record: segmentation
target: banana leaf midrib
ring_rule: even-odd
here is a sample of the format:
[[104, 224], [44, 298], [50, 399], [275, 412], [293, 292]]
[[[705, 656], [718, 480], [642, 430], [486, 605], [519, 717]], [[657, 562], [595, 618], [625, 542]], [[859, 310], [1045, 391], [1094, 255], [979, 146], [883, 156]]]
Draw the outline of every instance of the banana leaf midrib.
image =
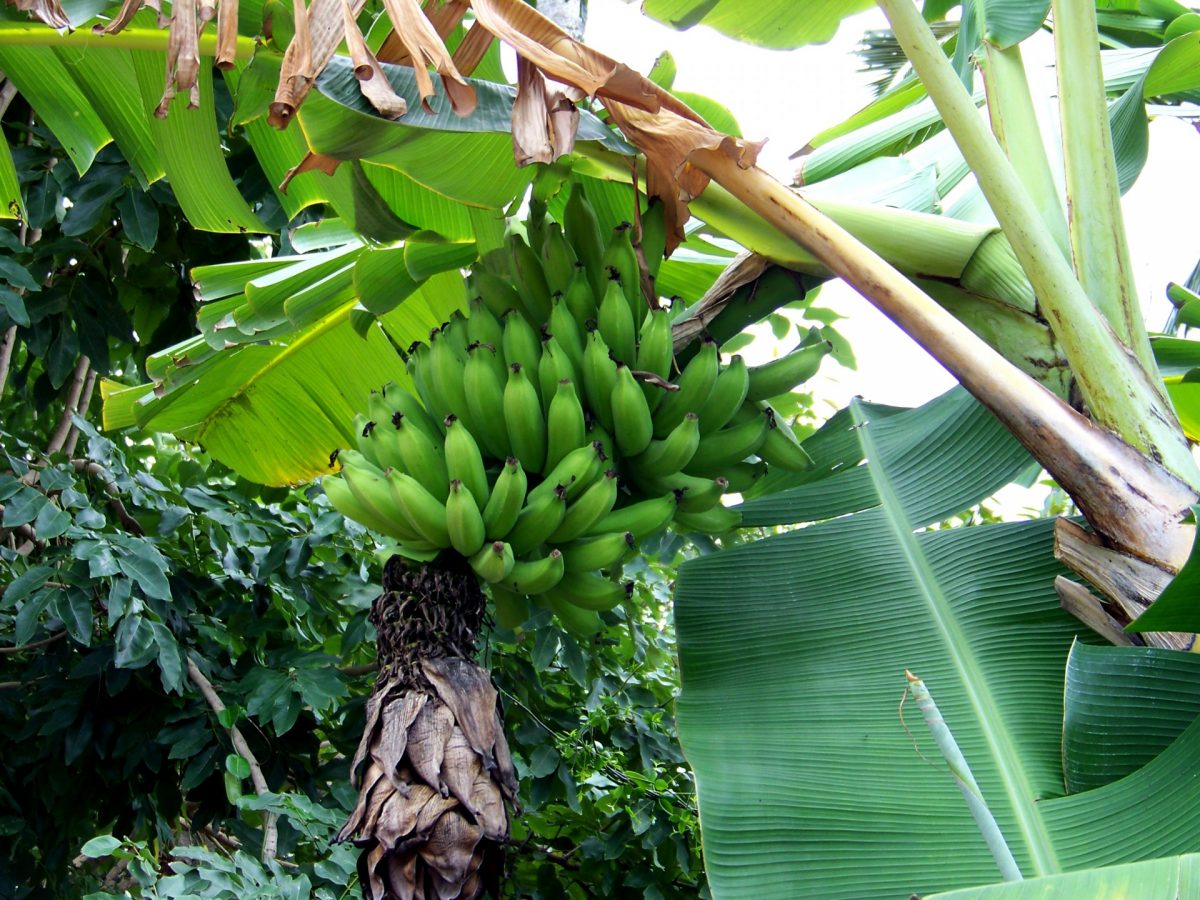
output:
[[1012, 741], [986, 679], [971, 655], [971, 643], [962, 631], [933, 570], [919, 544], [900, 500], [881, 466], [872, 463], [881, 457], [860, 400], [854, 399], [850, 408], [870, 477], [880, 499], [880, 509], [908, 565], [913, 582], [925, 600], [952, 663], [959, 676], [981, 732], [992, 754], [998, 776], [1003, 785], [1036, 876], [1062, 872], [1053, 844], [1033, 803], [1037, 794], [1020, 763], [1022, 756]]

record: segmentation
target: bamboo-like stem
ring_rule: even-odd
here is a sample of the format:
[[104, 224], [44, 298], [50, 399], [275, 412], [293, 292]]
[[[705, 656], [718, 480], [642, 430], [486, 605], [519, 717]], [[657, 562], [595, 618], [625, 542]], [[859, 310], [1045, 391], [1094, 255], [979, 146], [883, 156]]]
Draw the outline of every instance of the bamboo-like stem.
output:
[[1139, 365], [1140, 354], [1131, 354], [1096, 310], [1064, 258], [1012, 166], [977, 111], [974, 104], [912, 0], [876, 0], [889, 19], [898, 40], [935, 103], [979, 183], [1036, 292], [1044, 312], [1070, 363], [1092, 418], [1193, 486], [1200, 486], [1200, 471], [1191, 455], [1174, 412], [1154, 373]]
[[69, 385], [64, 403], [64, 408], [56, 427], [46, 447], [45, 453], [48, 457], [61, 450], [64, 446], [72, 426], [72, 418], [76, 411], [83, 391], [90, 365], [90, 359], [85, 355], [81, 355], [78, 360]]
[[1074, 263], [1080, 284], [1120, 338], [1132, 349], [1145, 371], [1157, 374], [1157, 368], [1146, 336], [1120, 204], [1120, 196], [1097, 33], [1095, 0], [1053, 0], [1054, 33], [1071, 245]]
[[1002, 50], [985, 40], [982, 70], [989, 116], [993, 131], [1040, 212], [1044, 223], [1065, 257], [1069, 257], [1070, 248], [1067, 224], [1057, 185], [1052, 174], [1037, 117], [1019, 44]]
[[12, 324], [5, 332], [0, 341], [0, 395], [2, 395], [5, 387], [13, 353], [15, 349], [17, 326]]
[[[118, 33], [107, 35], [93, 33], [90, 29], [82, 29], [60, 33], [40, 23], [6, 23], [0, 26], [0, 45], [85, 48], [92, 47], [166, 52], [169, 36], [167, 31], [150, 28], [127, 28]], [[255, 54], [255, 42], [251, 37], [238, 36], [236, 44], [236, 60], [249, 61]], [[201, 56], [216, 57], [218, 50], [217, 34], [205, 33], [199, 37], [199, 52]]]
[[837, 224], [757, 167], [742, 170], [736, 161], [720, 151], [696, 151], [690, 160], [755, 213], [815, 255], [826, 267], [854, 287], [951, 372], [1048, 469], [1079, 506], [1093, 526], [1136, 555], [1179, 566], [1191, 551], [1191, 534], [1179, 524], [1198, 494], [1195, 490], [1127, 444], [1097, 426], [1032, 380], [881, 258]]
[[997, 823], [986, 803], [969, 767], [950, 730], [923, 681], [911, 672], [905, 670], [908, 686], [923, 715], [924, 719], [964, 798], [1005, 881], [1022, 881], [1022, 875]]
[[[96, 369], [91, 369], [88, 373], [81, 397], [75, 411], [75, 416], [84, 417], [90, 405], [98, 375]], [[73, 423], [63, 449], [66, 456], [73, 456], [79, 439], [80, 431]]]
[[[262, 795], [270, 792], [261, 768], [254, 754], [236, 725], [231, 725], [228, 729], [232, 745], [237, 753], [245, 759], [249, 767], [251, 780], [257, 794]], [[191, 656], [186, 659], [189, 678], [200, 691], [212, 710], [218, 715], [224, 710], [225, 706], [211, 683], [198, 668]], [[274, 859], [277, 851], [278, 839], [277, 817], [275, 813], [266, 813], [264, 819], [262, 857], [264, 861]]]

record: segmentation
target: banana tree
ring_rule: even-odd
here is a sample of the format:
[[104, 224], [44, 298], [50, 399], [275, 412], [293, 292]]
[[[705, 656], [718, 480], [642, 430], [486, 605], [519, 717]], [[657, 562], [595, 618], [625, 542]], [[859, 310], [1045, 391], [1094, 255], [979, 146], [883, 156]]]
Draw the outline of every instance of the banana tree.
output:
[[[450, 54], [440, 43], [467, 10], [462, 3], [441, 18], [400, 2], [386, 7], [394, 33], [374, 47], [358, 31], [353, 9], [318, 2], [297, 18], [296, 36], [283, 55], [273, 101], [266, 90], [248, 93], [247, 105], [279, 127], [300, 120], [304, 155], [291, 170], [297, 180], [316, 169], [350, 179], [349, 214], [360, 227], [404, 229], [375, 202], [363, 158], [404, 172], [424, 186], [470, 202], [431, 161], [433, 151], [383, 119], [402, 109], [395, 92], [401, 79], [382, 66], [414, 60], [415, 95], [426, 102], [434, 92], [425, 64], [435, 64], [453, 113], [475, 115], [485, 93], [466, 79], [497, 36], [518, 50], [525, 76], [512, 105], [520, 160], [552, 159], [571, 148], [574, 115], [560, 97], [547, 102], [541, 73], [603, 101], [610, 119], [642, 154], [646, 191], [666, 204], [668, 251], [683, 242], [689, 208], [749, 247], [798, 268], [839, 275], [874, 302], [941, 361], [1069, 491], [1103, 540], [1168, 572], [1179, 567], [1190, 546], [1190, 532], [1179, 524], [1200, 481], [1154, 365], [1128, 280], [1116, 195], [1118, 185], [1103, 116], [1095, 114], [1105, 95], [1098, 77], [1096, 28], [1077, 4], [1055, 13], [1061, 78], [1083, 93], [1065, 105], [1070, 224], [1043, 195], [1030, 199], [1030, 185], [1046, 184], [1036, 160], [1010, 159], [977, 116], [975, 102], [920, 17], [904, 2], [886, 3], [893, 26], [1004, 230], [1005, 247], [992, 230], [900, 217], [957, 245], [957, 255], [933, 265], [891, 252], [884, 229], [897, 224], [853, 208], [830, 211], [855, 228], [845, 228], [755, 168], [755, 145], [715, 131], [670, 93], [562, 33], [522, 4], [477, 0], [471, 6], [475, 21]], [[1088, 417], [1040, 385], [946, 310], [900, 272], [960, 280], [965, 286], [968, 269], [1008, 264], [1013, 253], [1029, 281], [984, 294], [1016, 308], [1036, 295], [1045, 351], [1066, 359]], [[688, 3], [662, 5], [661, 13], [673, 21], [739, 22], [765, 44], [822, 34], [852, 5], [818, 4], [802, 26], [780, 27], [790, 10], [767, 6], [750, 15], [734, 0], [693, 9]], [[193, 12], [175, 12], [168, 56], [168, 87], [159, 101], [141, 79], [143, 108], [168, 112], [175, 92], [203, 104], [206, 85], [197, 65], [202, 46]], [[177, 417], [157, 423], [199, 437], [225, 417], [192, 409], [187, 397], [206, 373], [185, 371], [193, 361], [182, 351], [166, 365], [183, 372], [164, 388], [114, 397], [114, 424], [138, 421], [135, 403], [150, 406], [156, 393], [172, 399]], [[990, 84], [994, 125], [1014, 148], [1023, 110], [1019, 77], [1001, 92], [998, 74]], [[1042, 22], [1045, 10], [1021, 10], [1014, 27], [997, 5], [996, 30], [979, 29], [998, 58]], [[606, 151], [579, 146], [579, 173], [607, 179], [627, 168], [609, 131], [596, 135]], [[386, 330], [334, 283], [324, 326], [356, 320], [363, 331]], [[1054, 871], [1040, 825], [1018, 809], [1037, 871]], [[230, 37], [236, 17], [227, 9], [214, 51], [219, 64], [236, 66], [239, 43]], [[1079, 567], [1096, 580], [1115, 564], [1084, 548]], [[678, 324], [681, 338], [710, 322], [717, 299]], [[734, 223], [739, 202], [759, 214], [764, 224], [738, 231]], [[255, 223], [240, 211], [207, 220], [250, 231]], [[217, 390], [234, 398], [242, 395], [237, 375], [219, 378]], [[495, 202], [487, 166], [469, 184]], [[114, 48], [134, 48], [137, 32], [113, 35]], [[110, 30], [136, 18], [136, 4], [130, 2]], [[330, 62], [344, 36], [352, 62]], [[285, 459], [274, 477], [286, 477], [298, 464]], [[1096, 605], [1073, 595], [1096, 623]], [[1184, 74], [1170, 86], [1185, 90], [1191, 85]], [[393, 90], [372, 83], [382, 71]], [[1050, 385], [1070, 398], [1069, 382]], [[999, 73], [1007, 63], [993, 61], [988, 71]], [[409, 280], [418, 279], [403, 250]], [[41, 14], [52, 19], [62, 13], [51, 6]], [[964, 320], [975, 310], [960, 302]], [[1008, 749], [992, 742], [993, 756]], [[1085, 167], [1099, 158], [1099, 172]]]

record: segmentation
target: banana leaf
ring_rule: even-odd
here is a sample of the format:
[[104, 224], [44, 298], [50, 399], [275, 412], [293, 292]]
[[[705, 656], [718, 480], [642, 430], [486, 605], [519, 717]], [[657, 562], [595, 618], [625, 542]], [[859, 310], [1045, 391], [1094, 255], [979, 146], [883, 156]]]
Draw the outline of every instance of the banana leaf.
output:
[[927, 760], [938, 758], [930, 737], [902, 720], [898, 707], [907, 668], [926, 680], [1022, 871], [1028, 878], [1188, 852], [1200, 841], [1200, 786], [1190, 774], [1200, 745], [1200, 726], [1193, 724], [1149, 764], [1113, 784], [1066, 796], [1061, 751], [1064, 665], [1082, 626], [1059, 608], [1051, 520], [945, 529], [930, 527], [1016, 476], [1027, 462], [1002, 429], [983, 428], [978, 414], [957, 389], [919, 409], [877, 417], [873, 408], [856, 401], [827, 428], [821, 478], [746, 506], [749, 521], [817, 523], [690, 560], [681, 567], [674, 604], [683, 685], [677, 709], [681, 742], [696, 775], [707, 876], [716, 897], [891, 898], [995, 883], [999, 874], [950, 774]]
[[931, 895], [924, 900], [1082, 900], [1128, 900], [1135, 897], [1139, 900], [1175, 900], [1200, 894], [1200, 855], [1191, 854], [1181, 856], [1095, 869], [1074, 873]]

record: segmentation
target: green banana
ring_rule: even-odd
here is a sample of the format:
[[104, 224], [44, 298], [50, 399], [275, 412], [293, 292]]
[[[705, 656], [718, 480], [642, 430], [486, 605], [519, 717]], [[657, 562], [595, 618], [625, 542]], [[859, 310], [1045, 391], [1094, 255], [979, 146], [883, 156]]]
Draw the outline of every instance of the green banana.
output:
[[678, 495], [672, 492], [663, 496], [640, 501], [612, 511], [597, 521], [587, 534], [594, 534], [630, 531], [636, 540], [640, 542], [666, 528], [677, 511]]
[[661, 478], [684, 469], [696, 453], [700, 445], [699, 418], [695, 413], [688, 413], [680, 423], [663, 439], [652, 441], [643, 453], [634, 458], [633, 463], [639, 475], [644, 478]]
[[741, 513], [721, 505], [717, 505], [703, 512], [678, 512], [675, 517], [674, 526], [677, 531], [688, 532], [697, 532], [709, 534], [722, 534], [740, 526], [742, 519]]
[[485, 545], [469, 558], [469, 563], [474, 571], [485, 581], [493, 584], [502, 580], [511, 572], [515, 564], [515, 560], [511, 546], [501, 541], [496, 541]]
[[509, 234], [506, 240], [512, 273], [524, 309], [532, 322], [543, 322], [548, 319], [551, 307], [551, 292], [546, 280], [541, 261], [526, 242], [524, 237], [514, 232]]
[[419, 537], [440, 548], [446, 548], [451, 545], [447, 526], [446, 507], [414, 478], [393, 468], [386, 475], [388, 485], [395, 501]]
[[435, 396], [432, 384], [425, 378], [428, 372], [430, 348], [425, 343], [415, 342], [409, 349], [406, 361], [406, 369], [413, 383], [415, 389], [428, 418], [435, 422], [441, 421], [441, 417], [434, 419], [439, 404]]
[[826, 340], [818, 343], [799, 347], [784, 356], [770, 362], [748, 369], [749, 385], [747, 398], [752, 401], [764, 400], [789, 392], [796, 386], [812, 377], [818, 370], [824, 358], [832, 350], [832, 344]]
[[441, 330], [442, 337], [458, 358], [460, 363], [466, 363], [466, 349], [470, 340], [468, 335], [467, 320], [461, 310], [454, 310], [447, 322], [443, 323]]
[[735, 354], [728, 366], [721, 370], [706, 403], [699, 410], [701, 435], [706, 435], [717, 431], [726, 426], [745, 402], [749, 385], [749, 376], [747, 367], [742, 357]]
[[490, 587], [495, 613], [495, 618], [498, 626], [514, 631], [529, 619], [531, 613], [529, 600], [526, 596], [515, 594], [494, 584]]
[[529, 491], [529, 501], [535, 500], [559, 487], [564, 489], [568, 501], [572, 502], [589, 487], [601, 473], [607, 457], [601, 446], [594, 442], [577, 448], [566, 454], [560, 461], [545, 477], [541, 484]]
[[470, 302], [470, 315], [467, 321], [466, 329], [468, 344], [479, 343], [488, 345], [498, 350], [502, 347], [503, 329], [497, 316], [482, 302], [481, 298], [476, 298]]
[[577, 320], [570, 308], [561, 296], [556, 296], [553, 301], [553, 306], [548, 324], [549, 333], [558, 341], [576, 371], [581, 368], [585, 344], [584, 335], [579, 322], [584, 320]]
[[448, 479], [461, 481], [470, 492], [481, 509], [486, 504], [489, 497], [488, 483], [483, 458], [479, 447], [471, 432], [463, 423], [452, 416], [448, 416], [445, 421], [446, 431], [444, 450]]
[[501, 380], [493, 365], [496, 353], [482, 345], [477, 345], [469, 351], [469, 357], [463, 372], [463, 385], [468, 409], [475, 427], [475, 433], [490, 456], [501, 460], [511, 454], [511, 448], [502, 416], [497, 414], [503, 405], [503, 392], [507, 374], [505, 369], [505, 379]]
[[577, 263], [573, 275], [563, 296], [563, 300], [576, 323], [582, 326], [596, 317], [598, 310], [592, 287], [584, 270], [582, 264]]
[[708, 400], [718, 375], [718, 349], [715, 341], [706, 336], [701, 348], [689, 361], [678, 378], [678, 391], [667, 392], [654, 411], [655, 437], [663, 438], [679, 424], [687, 413], [699, 411]]
[[615, 459], [614, 452], [614, 443], [610, 434], [596, 418], [589, 409], [585, 414], [585, 420], [588, 426], [585, 437], [591, 444], [599, 444], [604, 457], [608, 459]]
[[460, 359], [454, 348], [454, 342], [444, 335], [433, 343], [429, 358], [435, 397], [439, 398], [443, 406], [438, 412], [444, 423], [445, 416], [453, 414], [462, 419], [468, 428], [474, 429], [474, 422], [468, 410], [463, 382], [463, 371], [468, 358], [464, 343], [463, 357]]
[[587, 538], [583, 538], [567, 545], [562, 548], [565, 571], [570, 572], [592, 572], [608, 569], [619, 564], [636, 550], [637, 542], [631, 532], [615, 532]]
[[373, 433], [376, 426], [375, 421], [368, 419], [364, 414], [356, 414], [354, 418], [353, 429], [358, 436], [356, 440], [356, 447], [370, 463], [380, 469], [385, 469], [389, 465], [381, 463], [378, 454], [381, 447], [381, 441], [373, 437]]
[[754, 462], [738, 462], [726, 468], [723, 473], [728, 480], [727, 493], [745, 493], [767, 472], [767, 464], [761, 459]]
[[559, 526], [548, 538], [550, 543], [561, 544], [570, 542], [589, 532], [593, 524], [612, 510], [618, 496], [618, 472], [614, 469], [608, 469], [602, 478], [588, 487], [576, 501], [568, 506], [565, 516]]
[[599, 330], [615, 359], [628, 365], [636, 362], [636, 322], [618, 282], [610, 279], [600, 305], [597, 320]]
[[444, 500], [448, 492], [448, 476], [442, 442], [434, 442], [416, 425], [410, 424], [407, 417], [398, 414], [391, 435], [403, 465], [399, 467], [420, 482], [422, 486], [439, 500]]
[[808, 453], [804, 450], [791, 427], [785, 423], [780, 423], [772, 410], [768, 409], [770, 421], [766, 437], [756, 452], [760, 458], [771, 466], [790, 472], [804, 472], [814, 468], [814, 462]]
[[451, 546], [463, 556], [470, 557], [482, 548], [485, 538], [485, 525], [478, 505], [470, 490], [460, 481], [456, 479], [449, 482], [449, 493], [445, 506], [447, 529]]
[[508, 575], [504, 578], [504, 587], [519, 594], [531, 595], [542, 594], [560, 582], [564, 574], [564, 566], [561, 552], [554, 548], [547, 556], [541, 559], [526, 561], [517, 561]]
[[733, 425], [706, 437], [688, 464], [682, 469], [689, 474], [720, 476], [724, 471], [757, 451], [765, 439], [769, 425], [766, 413], [759, 411], [755, 416], [739, 424]]
[[[382, 509], [369, 500], [368, 494], [374, 494], [374, 489], [365, 489], [358, 493], [351, 487], [344, 468], [342, 475], [327, 475], [322, 480], [322, 486], [332, 505], [345, 516], [383, 535], [406, 542], [417, 540], [416, 535], [403, 518], [390, 515], [384, 510], [396, 508], [389, 495], [382, 499], [387, 502]], [[377, 479], [386, 493], [386, 484], [380, 474]], [[365, 482], [368, 476], [362, 476]]]
[[630, 312], [638, 322], [644, 315], [647, 305], [642, 292], [639, 263], [631, 241], [632, 235], [632, 227], [627, 221], [615, 227], [605, 248], [602, 265], [607, 273], [618, 280]]
[[551, 402], [557, 391], [557, 385], [562, 380], [577, 381], [578, 374], [570, 360], [555, 337], [548, 336], [542, 346], [542, 354], [538, 370], [539, 394], [543, 401], [547, 413]]
[[541, 249], [541, 259], [546, 281], [551, 292], [565, 292], [575, 270], [576, 254], [566, 239], [561, 225], [552, 221], [547, 226]]
[[607, 431], [611, 432], [613, 428], [611, 398], [616, 382], [616, 365], [610, 355], [608, 347], [599, 331], [594, 329], [589, 335], [587, 347], [584, 354], [582, 377], [584, 391], [590, 410]]
[[665, 253], [667, 239], [666, 228], [666, 207], [662, 200], [656, 197], [650, 197], [646, 210], [641, 213], [641, 232], [639, 241], [652, 283], [656, 279]]
[[577, 639], [584, 641], [603, 630], [604, 624], [597, 611], [584, 609], [572, 603], [556, 588], [542, 596], [567, 632]]
[[520, 298], [514, 288], [504, 280], [486, 271], [476, 269], [473, 274], [473, 286], [483, 303], [496, 317], [501, 318], [510, 310], [523, 310]]
[[618, 363], [616, 383], [611, 396], [611, 406], [616, 444], [624, 456], [637, 456], [650, 446], [653, 436], [653, 419], [646, 399], [628, 367]]
[[551, 472], [567, 454], [578, 447], [584, 446], [586, 429], [583, 409], [571, 380], [563, 379], [558, 382], [555, 392], [549, 403], [547, 418], [547, 446], [545, 466]]
[[592, 573], [573, 572], [565, 574], [552, 591], [547, 592], [553, 604], [554, 599], [558, 599], [585, 610], [602, 611], [611, 610], [632, 595], [633, 582], [618, 583]]
[[[670, 378], [673, 355], [672, 330], [668, 309], [663, 308], [654, 308], [649, 310], [641, 326], [636, 365], [638, 370], [652, 373], [665, 380]], [[657, 407], [664, 395], [664, 391], [656, 385], [642, 383], [641, 388], [652, 411]]]
[[503, 397], [503, 413], [510, 443], [513, 452], [527, 472], [542, 472], [546, 457], [546, 424], [533, 380], [529, 378], [520, 363], [512, 363]]
[[507, 536], [515, 524], [525, 501], [527, 485], [527, 477], [518, 460], [510, 455], [507, 459], [494, 484], [488, 501], [483, 510], [486, 539], [498, 540]]
[[679, 510], [687, 512], [701, 512], [710, 508], [720, 502], [721, 496], [729, 490], [727, 478], [721, 477], [713, 479], [678, 472], [664, 478], [651, 479], [642, 483], [648, 493], [661, 493], [671, 490], [680, 491]]
[[514, 312], [505, 316], [503, 321], [504, 329], [502, 347], [505, 361], [508, 366], [518, 362], [536, 380], [541, 354], [541, 341], [529, 322], [521, 314]]
[[516, 523], [508, 535], [508, 540], [517, 556], [525, 556], [546, 541], [550, 534], [554, 532], [562, 521], [566, 512], [565, 490], [559, 485], [554, 491], [531, 501], [521, 511]]
[[565, 207], [563, 217], [565, 235], [590, 282], [593, 298], [602, 297], [606, 276], [604, 270], [604, 243], [598, 218], [586, 198], [582, 184], [577, 181], [573, 186]]
[[401, 413], [409, 419], [410, 424], [415, 424], [434, 442], [440, 441], [443, 433], [438, 422], [433, 419], [420, 399], [409, 390], [392, 382], [384, 386], [379, 398], [381, 408], [388, 411], [377, 417], [375, 412], [376, 406], [371, 406], [371, 417], [378, 423], [392, 420], [396, 413]]

